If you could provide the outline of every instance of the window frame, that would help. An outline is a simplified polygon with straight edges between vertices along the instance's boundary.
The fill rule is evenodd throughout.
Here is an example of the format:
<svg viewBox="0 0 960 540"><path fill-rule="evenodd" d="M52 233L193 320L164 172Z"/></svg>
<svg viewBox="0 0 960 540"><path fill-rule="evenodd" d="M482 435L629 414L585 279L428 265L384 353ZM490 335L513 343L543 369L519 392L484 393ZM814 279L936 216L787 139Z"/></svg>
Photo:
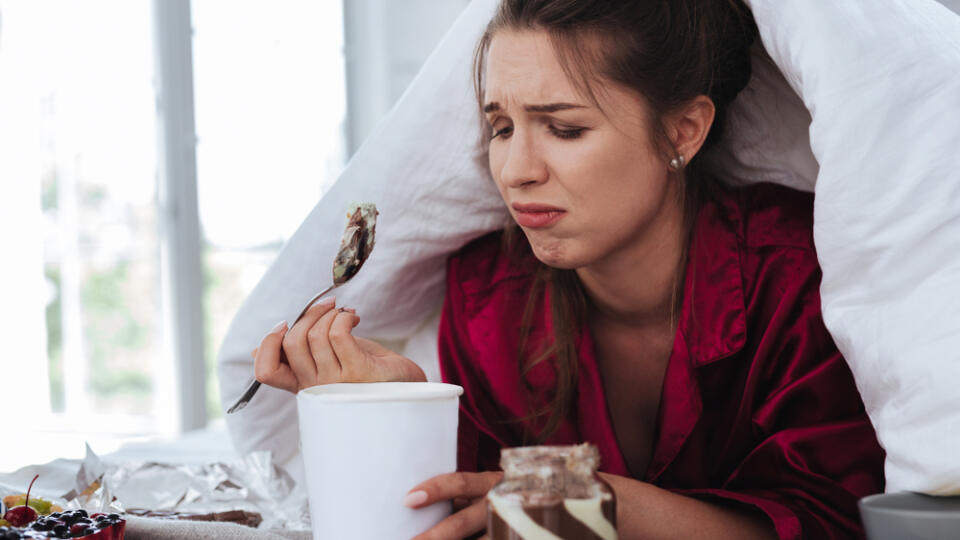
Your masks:
<svg viewBox="0 0 960 540"><path fill-rule="evenodd" d="M160 389L159 395L174 403L158 403L158 407L173 407L173 430L179 432L202 428L207 425L206 396L206 373L204 355L204 329L202 251L198 209L195 105L194 98L191 7L190 0L153 0L153 10L157 128L157 200L160 218L161 268L164 314L164 341L168 359L172 357L170 376L159 379L173 382L173 388Z"/></svg>

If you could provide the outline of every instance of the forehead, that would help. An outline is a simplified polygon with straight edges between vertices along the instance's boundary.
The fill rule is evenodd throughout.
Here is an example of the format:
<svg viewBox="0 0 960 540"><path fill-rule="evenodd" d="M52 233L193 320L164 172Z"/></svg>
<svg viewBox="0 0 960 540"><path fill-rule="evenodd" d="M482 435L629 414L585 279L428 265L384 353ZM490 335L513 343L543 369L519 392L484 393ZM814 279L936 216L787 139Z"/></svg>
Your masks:
<svg viewBox="0 0 960 540"><path fill-rule="evenodd" d="M509 102L538 103L581 101L585 99L568 78L561 65L548 35L541 31L504 31L496 32L491 41L486 62L485 85L485 102L496 101L508 106Z"/></svg>

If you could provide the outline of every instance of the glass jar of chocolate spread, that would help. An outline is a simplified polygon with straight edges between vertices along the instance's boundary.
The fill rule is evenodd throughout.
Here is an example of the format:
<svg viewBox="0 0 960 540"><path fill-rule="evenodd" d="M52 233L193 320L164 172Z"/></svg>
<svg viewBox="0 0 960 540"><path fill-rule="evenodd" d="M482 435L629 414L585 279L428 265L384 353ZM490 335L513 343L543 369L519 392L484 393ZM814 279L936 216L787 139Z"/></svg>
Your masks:
<svg viewBox="0 0 960 540"><path fill-rule="evenodd" d="M599 459L597 448L589 443L575 446L535 446L503 449L501 453L501 466L504 471L503 479L487 494L488 510L487 532L492 540L613 540L617 538L615 526L615 497L609 486L596 475Z"/></svg>

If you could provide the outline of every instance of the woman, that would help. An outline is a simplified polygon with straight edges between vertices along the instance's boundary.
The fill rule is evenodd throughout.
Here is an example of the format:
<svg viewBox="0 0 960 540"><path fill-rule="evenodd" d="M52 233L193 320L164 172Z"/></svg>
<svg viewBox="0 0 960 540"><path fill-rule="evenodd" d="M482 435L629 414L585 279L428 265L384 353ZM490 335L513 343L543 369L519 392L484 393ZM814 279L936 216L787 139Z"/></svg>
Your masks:
<svg viewBox="0 0 960 540"><path fill-rule="evenodd" d="M462 538L484 529L483 495L498 481L499 448L524 444L594 442L600 449L604 474L618 498L618 528L622 538L835 538L863 536L856 513L857 498L883 489L882 454L848 369L824 327L819 306L819 271L812 243L812 198L766 184L735 191L715 184L701 171L701 154L721 136L725 109L750 78L749 48L757 33L747 10L736 0L669 0L625 1L504 0L477 49L478 97L489 127L491 174L516 223L501 234L480 238L451 258L439 341L443 379L464 386L459 437L459 472L434 478L412 489L405 502L414 508L451 498L460 510L421 538ZM330 302L316 305L289 332L284 325L265 337L255 355L258 381L292 391L328 382L425 380L414 362L350 333L359 316Z"/></svg>

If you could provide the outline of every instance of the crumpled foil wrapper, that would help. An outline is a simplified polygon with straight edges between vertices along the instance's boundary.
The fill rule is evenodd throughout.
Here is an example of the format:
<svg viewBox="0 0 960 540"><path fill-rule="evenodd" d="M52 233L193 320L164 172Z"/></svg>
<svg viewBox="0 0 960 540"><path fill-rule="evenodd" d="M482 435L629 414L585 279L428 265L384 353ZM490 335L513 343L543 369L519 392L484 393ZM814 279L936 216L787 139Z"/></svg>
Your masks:
<svg viewBox="0 0 960 540"><path fill-rule="evenodd" d="M108 468L103 478L103 486L110 490L127 509L200 513L240 510L260 513L263 520L258 528L277 529L310 530L310 521L306 494L283 469L273 464L269 451L250 453L240 461L203 464L172 464L152 462L126 463Z"/></svg>
<svg viewBox="0 0 960 540"><path fill-rule="evenodd" d="M110 486L102 480L107 468L87 443L85 457L77 473L75 487L62 496L64 509L69 510L84 508L89 512L120 513L124 511L123 505L113 494Z"/></svg>
<svg viewBox="0 0 960 540"><path fill-rule="evenodd" d="M215 463L182 464L149 462L105 463L87 446L85 458L80 465L73 489L52 501L68 510L82 508L90 512L123 513L125 509L206 514L236 510L259 513L263 517L258 529L311 530L306 488L298 485L285 470L273 464L270 451L254 452L241 459Z"/></svg>

